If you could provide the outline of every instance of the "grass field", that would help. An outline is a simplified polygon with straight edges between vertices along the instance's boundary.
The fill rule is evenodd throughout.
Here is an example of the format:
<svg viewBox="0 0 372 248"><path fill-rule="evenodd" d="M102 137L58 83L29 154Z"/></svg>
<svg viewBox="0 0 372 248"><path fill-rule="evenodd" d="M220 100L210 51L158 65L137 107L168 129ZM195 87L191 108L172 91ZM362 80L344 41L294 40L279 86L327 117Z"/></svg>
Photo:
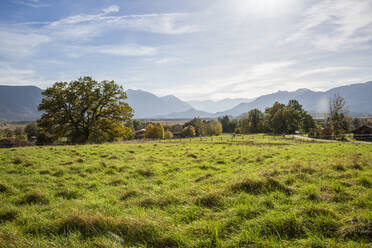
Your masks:
<svg viewBox="0 0 372 248"><path fill-rule="evenodd" d="M74 146L32 147L0 150L0 247L372 247L372 145L365 144L300 142L295 140L259 135L240 137L233 140L229 135L207 141L196 138L191 140Z"/></svg>

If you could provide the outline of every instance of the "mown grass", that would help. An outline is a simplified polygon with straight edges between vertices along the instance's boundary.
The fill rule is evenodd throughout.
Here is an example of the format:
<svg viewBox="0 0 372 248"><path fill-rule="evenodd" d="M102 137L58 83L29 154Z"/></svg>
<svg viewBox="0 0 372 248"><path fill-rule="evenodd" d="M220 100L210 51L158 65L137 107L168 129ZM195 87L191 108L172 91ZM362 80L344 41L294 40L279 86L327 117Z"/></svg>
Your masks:
<svg viewBox="0 0 372 248"><path fill-rule="evenodd" d="M372 247L372 146L367 144L303 142L279 137L256 135L234 138L226 135L207 141L197 138L190 140L93 145L46 147L32 147L0 150L0 247Z"/></svg>

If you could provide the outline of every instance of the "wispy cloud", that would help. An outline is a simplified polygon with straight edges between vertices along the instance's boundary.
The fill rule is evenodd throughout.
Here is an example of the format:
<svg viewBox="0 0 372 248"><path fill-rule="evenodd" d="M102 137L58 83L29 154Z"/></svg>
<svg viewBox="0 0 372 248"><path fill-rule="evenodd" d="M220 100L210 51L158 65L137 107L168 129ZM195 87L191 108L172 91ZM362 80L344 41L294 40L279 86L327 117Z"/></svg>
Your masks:
<svg viewBox="0 0 372 248"><path fill-rule="evenodd" d="M372 1L368 0L360 0L356 1L352 0L339 0L335 1L331 0L321 1L313 6L304 13L304 21L299 24L299 29L285 40L288 42L309 41L314 46L319 49L331 51L336 51L348 49L366 49L370 47L368 42L372 41Z"/></svg>
<svg viewBox="0 0 372 248"><path fill-rule="evenodd" d="M25 85L29 85L34 84L33 80L35 76L35 72L33 70L27 69L23 69L15 68L7 63L0 63L0 85L20 85L18 84Z"/></svg>
<svg viewBox="0 0 372 248"><path fill-rule="evenodd" d="M345 66L335 66L331 67L326 67L314 69L308 70L306 70L297 74L296 73L296 77L304 77L311 76L315 74L330 73L352 70L356 69L355 67Z"/></svg>
<svg viewBox="0 0 372 248"><path fill-rule="evenodd" d="M140 46L133 44L123 44L125 45L105 46L107 45L101 46L67 46L63 48L66 52L66 55L72 58L76 58L88 55L100 55L105 54L103 55L124 56L152 56L157 53L157 49L153 47L144 46Z"/></svg>
<svg viewBox="0 0 372 248"><path fill-rule="evenodd" d="M13 0L13 3L24 5L26 6L35 8L46 7L50 6L50 4L42 2L39 0Z"/></svg>
<svg viewBox="0 0 372 248"><path fill-rule="evenodd" d="M4 28L0 28L0 55L8 57L16 58L20 57L29 56L34 53L36 48L40 45L48 42L51 40L48 36L40 34L35 33L29 30L25 30L19 31L21 30L14 31L10 29Z"/></svg>
<svg viewBox="0 0 372 248"><path fill-rule="evenodd" d="M49 33L52 33L63 39L74 40L86 40L95 37L100 36L102 33L110 31L131 30L172 35L190 33L198 31L198 26L183 24L189 18L189 14L180 13L158 14L130 15L123 16L117 15L109 15L109 14L119 12L120 8L114 5L107 8L103 9L101 13L95 14L81 14L64 18L60 20L52 22L42 27L43 30Z"/></svg>

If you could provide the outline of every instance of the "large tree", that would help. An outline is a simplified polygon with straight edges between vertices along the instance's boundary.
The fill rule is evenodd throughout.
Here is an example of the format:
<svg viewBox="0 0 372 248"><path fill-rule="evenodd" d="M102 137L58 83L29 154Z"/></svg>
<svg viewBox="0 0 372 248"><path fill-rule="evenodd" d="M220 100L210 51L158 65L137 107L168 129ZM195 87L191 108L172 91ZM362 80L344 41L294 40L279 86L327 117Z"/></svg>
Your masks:
<svg viewBox="0 0 372 248"><path fill-rule="evenodd" d="M124 125L128 121L132 118L132 108L125 102L126 94L121 86L117 85L114 81L106 81L98 82L89 77L84 77L70 82L56 82L52 87L48 88L42 93L44 97L38 109L43 112L41 119L38 121L38 125L46 132L51 133L54 139L61 137L68 137L74 143L84 143L88 141L102 141L128 137L132 130Z"/></svg>

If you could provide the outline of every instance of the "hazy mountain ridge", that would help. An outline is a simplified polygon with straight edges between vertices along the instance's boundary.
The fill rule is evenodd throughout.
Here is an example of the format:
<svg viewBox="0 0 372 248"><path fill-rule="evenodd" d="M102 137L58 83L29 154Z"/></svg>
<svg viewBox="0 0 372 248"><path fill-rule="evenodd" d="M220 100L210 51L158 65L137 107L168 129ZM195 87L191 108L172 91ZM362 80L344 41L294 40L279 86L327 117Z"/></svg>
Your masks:
<svg viewBox="0 0 372 248"><path fill-rule="evenodd" d="M0 85L0 119L16 121L29 121L39 119L41 115L37 108L41 102L42 98L41 92L43 91L39 88L34 86L10 86Z"/></svg>
<svg viewBox="0 0 372 248"><path fill-rule="evenodd" d="M241 103L247 103L251 102L256 99L254 97L253 99L247 98L225 98L227 99L217 100L218 101L210 100L194 100L188 101L189 104L195 109L196 109L207 112L212 113L220 112L228 110L236 106Z"/></svg>
<svg viewBox="0 0 372 248"><path fill-rule="evenodd" d="M169 95L170 96L159 97L149 92L144 91L140 90L132 90L130 89L126 91L127 97L126 101L134 110L134 118L150 118L158 116L166 115L170 114L174 112L182 112L192 108L190 105L184 102L173 96Z"/></svg>
<svg viewBox="0 0 372 248"><path fill-rule="evenodd" d="M372 81L364 83L348 85L334 88L324 92L318 92L305 89L300 89L293 92L284 91L280 91L272 94L264 95L249 103L242 103L227 111L216 113L216 116L228 115L235 116L241 115L243 113L247 112L252 109L257 108L263 111L268 107L272 106L273 103L277 101L281 103L287 103L291 99L296 99L303 105L304 109L314 114L320 115L323 113L327 112L328 101L329 97L337 93L345 99L347 107L351 114L372 114Z"/></svg>
<svg viewBox="0 0 372 248"><path fill-rule="evenodd" d="M134 110L134 118L143 119L159 118L168 119L188 119L196 117L207 118L214 118L227 115L236 117L246 113L252 109L257 108L263 111L268 107L272 106L275 101L286 103L291 99L297 99L310 114L320 116L327 111L328 101L329 97L336 93L338 93L345 98L348 108L351 114L357 114L361 115L372 114L372 80L370 82L337 87L324 92L314 91L307 89L299 89L293 92L281 91L274 93L261 96L250 102L241 103L228 110L216 113L195 109L192 104L181 100L173 95L159 97L149 92L138 90L125 90L128 97L126 101ZM41 93L43 89L33 86L0 86L0 119L11 121L28 121L37 120L42 115L37 110L37 106L41 101L42 97ZM214 105L219 102L229 102L230 105L234 100L240 101L241 99L250 100L246 98L238 99L226 99L219 101L214 101ZM199 101L199 103L213 102L213 101Z"/></svg>

